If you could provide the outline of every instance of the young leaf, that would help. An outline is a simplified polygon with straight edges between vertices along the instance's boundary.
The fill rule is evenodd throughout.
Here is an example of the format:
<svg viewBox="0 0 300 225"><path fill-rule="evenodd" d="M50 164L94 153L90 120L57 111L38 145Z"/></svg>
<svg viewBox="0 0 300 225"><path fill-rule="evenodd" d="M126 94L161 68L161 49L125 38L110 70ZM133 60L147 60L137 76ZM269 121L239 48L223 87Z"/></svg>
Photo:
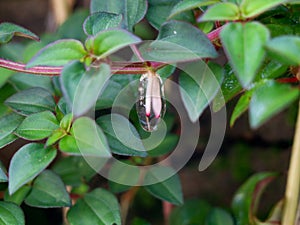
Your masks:
<svg viewBox="0 0 300 225"><path fill-rule="evenodd" d="M8 191L9 190L6 191L4 196L4 200L8 202L12 202L20 206L23 202L24 200L31 190L31 187L27 185L24 185L17 191L13 194L11 196Z"/></svg>
<svg viewBox="0 0 300 225"><path fill-rule="evenodd" d="M102 129L107 138L110 147L112 152L120 155L139 156L143 157L147 156L146 150L135 127L131 124L129 120L122 116L117 114L111 114L102 116L97 119L97 123Z"/></svg>
<svg viewBox="0 0 300 225"><path fill-rule="evenodd" d="M25 201L26 204L35 207L44 208L63 207L67 207L71 206L71 200L68 193L65 188L64 184L58 175L49 170L45 170L35 179L32 187L32 191L30 193L27 197Z"/></svg>
<svg viewBox="0 0 300 225"><path fill-rule="evenodd" d="M42 49L31 59L27 65L27 67L31 67L39 65L60 66L64 65L73 60L79 60L83 59L86 55L87 54L82 43L77 40L71 39L62 39L64 40L59 40L52 43L48 45Z"/></svg>
<svg viewBox="0 0 300 225"><path fill-rule="evenodd" d="M268 52L272 57L280 62L281 62L288 65L300 65L300 37L292 36L282 36L273 39L269 42L267 43L266 47L268 51Z"/></svg>
<svg viewBox="0 0 300 225"><path fill-rule="evenodd" d="M271 80L255 89L250 103L249 116L250 124L252 128L257 128L277 113L282 110L294 101L299 97L299 90L291 88L291 86L286 84L281 84L274 82L276 81Z"/></svg>
<svg viewBox="0 0 300 225"><path fill-rule="evenodd" d="M85 21L83 25L84 29L84 32L88 35L96 35L98 32L112 28L116 28L120 27L122 20L122 16L121 14L117 14L105 12L98 12L89 16Z"/></svg>
<svg viewBox="0 0 300 225"><path fill-rule="evenodd" d="M55 107L55 102L52 95L46 90L42 88L37 87L35 88L31 88L17 93L8 98L5 102L5 104L12 108L15 111L20 114L25 115L31 115L29 114L45 111L47 110L54 111Z"/></svg>
<svg viewBox="0 0 300 225"><path fill-rule="evenodd" d="M182 2L179 0L165 0L163 1L149 0L149 6L148 8L146 17L149 22L154 28L158 30L161 28L162 24L166 22L169 15L169 14L176 5L176 4ZM193 23L195 22L195 18L193 13L190 9L190 11L184 11L173 17L174 20L183 21L190 22L188 23Z"/></svg>
<svg viewBox="0 0 300 225"><path fill-rule="evenodd" d="M153 51L150 51L152 57L156 58L160 60L173 61L184 61L188 59L211 58L217 57L217 53L214 47L204 33L190 24L184 22L176 21L170 21L163 24L159 31L159 34L156 41L152 42L150 46Z"/></svg>
<svg viewBox="0 0 300 225"><path fill-rule="evenodd" d="M247 180L238 190L235 194L232 203L232 210L237 222L237 225L254 224L256 210L260 199L261 194L266 186L271 181L275 178L276 174L267 172L262 172L264 173L259 173L254 175Z"/></svg>
<svg viewBox="0 0 300 225"><path fill-rule="evenodd" d="M230 126L233 126L236 120L248 109L253 92L254 91L250 90L248 91L247 91L241 96L234 109L232 113L232 115L230 121Z"/></svg>
<svg viewBox="0 0 300 225"><path fill-rule="evenodd" d="M85 159L86 157L85 158L78 156L70 156L60 159L53 165L52 170L61 177L61 178L66 185L77 186L78 186L84 181L88 182L97 172L89 165Z"/></svg>
<svg viewBox="0 0 300 225"><path fill-rule="evenodd" d="M11 23L5 22L0 24L0 44L3 44L9 42L13 37L14 36L21 36L27 38L33 39L34 40L39 41L39 37L30 31L22 27Z"/></svg>
<svg viewBox="0 0 300 225"><path fill-rule="evenodd" d="M153 183L144 187L149 193L158 198L172 203L176 205L184 204L183 203L183 198L180 181L179 176L171 169L167 167L154 167L148 171L145 177L145 183ZM161 176L170 176L169 178L165 180L161 180Z"/></svg>
<svg viewBox="0 0 300 225"><path fill-rule="evenodd" d="M73 129L74 136L76 140L76 143L81 154L85 156L104 157L111 157L111 155L109 147L105 136L103 132L100 128L95 122L95 121L87 117L80 117L74 122L72 127Z"/></svg>
<svg viewBox="0 0 300 225"><path fill-rule="evenodd" d="M249 18L254 17L268 10L268 9L272 8L276 6L287 2L287 0L263 0L265 1L257 0L243 0L241 4L240 5L241 12L243 17L245 18Z"/></svg>
<svg viewBox="0 0 300 225"><path fill-rule="evenodd" d="M147 10L147 1L145 0L125 0L127 1L122 0L108 1L96 0L92 0L90 6L91 12L93 13L102 11L103 12L119 14L122 14L123 18L122 25L126 30L132 31L135 24L136 24L141 20L143 19Z"/></svg>
<svg viewBox="0 0 300 225"><path fill-rule="evenodd" d="M237 20L240 18L240 14L239 7L235 4L228 2L222 2L224 3L219 3L212 6L208 8L200 19L200 21L230 21Z"/></svg>
<svg viewBox="0 0 300 225"><path fill-rule="evenodd" d="M20 125L24 118L21 116L13 112L9 114L8 114L3 117L0 118L0 140L5 138L9 135Z"/></svg>
<svg viewBox="0 0 300 225"><path fill-rule="evenodd" d="M15 132L18 136L27 140L41 140L45 138L50 136L53 132L55 130L59 128L59 124L56 118L52 112L48 111L32 114L25 118L24 120L16 130Z"/></svg>
<svg viewBox="0 0 300 225"><path fill-rule="evenodd" d="M185 11L200 7L211 5L217 3L221 1L219 0L187 0L185 1L181 1L176 4L173 8L168 18L169 19Z"/></svg>
<svg viewBox="0 0 300 225"><path fill-rule="evenodd" d="M245 24L239 23L230 23L226 25L222 30L220 36L227 55L230 63L243 87L247 88L253 80L263 60L265 52L263 47L267 42L269 38L269 33L267 28L263 25L257 22L250 22Z"/></svg>
<svg viewBox="0 0 300 225"><path fill-rule="evenodd" d="M109 30L105 30L100 32L95 36L87 40L86 45L87 49L97 56L97 58L104 58L126 46L133 44L139 43L141 40L140 38L125 30L119 29L111 29Z"/></svg>
<svg viewBox="0 0 300 225"><path fill-rule="evenodd" d="M224 75L221 67L216 64L212 64L208 65L203 62L196 62L198 63L188 64L188 65L184 72L180 74L179 82L180 84L180 93L184 104L188 112L191 121L196 121L205 109L216 95L219 89Z"/></svg>
<svg viewBox="0 0 300 225"><path fill-rule="evenodd" d="M24 146L16 152L11 161L9 169L9 193L12 194L16 191L22 186L33 179L44 169L52 162L56 155L56 150L52 148L44 148L44 144L31 143Z"/></svg>
<svg viewBox="0 0 300 225"><path fill-rule="evenodd" d="M207 216L205 223L205 225L233 225L235 224L233 219L231 215L226 211L220 208L215 208L210 211L210 212Z"/></svg>
<svg viewBox="0 0 300 225"><path fill-rule="evenodd" d="M117 200L115 196L109 192L104 189L100 189L98 188L87 194L83 198L78 200L74 206L68 211L67 218L70 224L75 225L93 225L97 224L106 225L113 224L117 225L121 225L121 221L119 205Z"/></svg>
<svg viewBox="0 0 300 225"><path fill-rule="evenodd" d="M54 144L60 140L67 135L67 133L64 129L60 128L57 128L59 129L54 130L51 134L47 140L45 145L46 147L50 146Z"/></svg>
<svg viewBox="0 0 300 225"><path fill-rule="evenodd" d="M24 214L21 208L20 207L13 203L0 201L0 220L2 225L25 225L25 221Z"/></svg>
<svg viewBox="0 0 300 225"><path fill-rule="evenodd" d="M76 142L76 140L74 136L69 135L65 135L59 142L59 150L67 154L72 155L78 156L82 154Z"/></svg>

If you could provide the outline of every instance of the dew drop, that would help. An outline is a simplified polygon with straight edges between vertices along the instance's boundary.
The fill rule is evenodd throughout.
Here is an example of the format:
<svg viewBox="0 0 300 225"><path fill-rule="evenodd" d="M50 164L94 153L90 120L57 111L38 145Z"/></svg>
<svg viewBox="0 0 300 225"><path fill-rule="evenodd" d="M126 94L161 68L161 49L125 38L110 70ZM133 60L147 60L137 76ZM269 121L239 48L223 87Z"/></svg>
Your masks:
<svg viewBox="0 0 300 225"><path fill-rule="evenodd" d="M152 71L148 71L148 72L142 75L140 79L140 82L138 90L139 94L137 104L136 102L136 107L139 119L141 125L144 130L149 132L154 131L159 123L165 112L166 106L164 95L163 84L161 79L158 74Z"/></svg>

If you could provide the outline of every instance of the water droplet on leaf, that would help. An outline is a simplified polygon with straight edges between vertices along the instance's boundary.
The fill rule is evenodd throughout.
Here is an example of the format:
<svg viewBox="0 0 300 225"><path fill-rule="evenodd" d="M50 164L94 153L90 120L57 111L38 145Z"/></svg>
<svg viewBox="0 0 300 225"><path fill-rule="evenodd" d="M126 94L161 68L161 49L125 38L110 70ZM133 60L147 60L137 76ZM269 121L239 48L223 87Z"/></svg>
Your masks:
<svg viewBox="0 0 300 225"><path fill-rule="evenodd" d="M152 71L148 71L148 72L142 75L140 79L140 82L138 90L139 94L137 104L136 102L136 107L140 123L144 130L148 131L148 132L152 131L156 129L158 124L165 113L166 105L164 97L163 83L159 75Z"/></svg>

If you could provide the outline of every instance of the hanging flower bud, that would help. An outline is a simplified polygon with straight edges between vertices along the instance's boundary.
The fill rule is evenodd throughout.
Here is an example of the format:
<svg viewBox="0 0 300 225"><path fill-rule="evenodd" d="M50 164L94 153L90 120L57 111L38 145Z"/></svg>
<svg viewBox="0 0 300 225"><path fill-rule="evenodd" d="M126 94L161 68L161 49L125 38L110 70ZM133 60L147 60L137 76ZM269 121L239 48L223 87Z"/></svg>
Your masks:
<svg viewBox="0 0 300 225"><path fill-rule="evenodd" d="M162 81L158 74L152 71L148 71L148 72L142 75L140 79L139 89L139 97L136 106L140 122L144 130L148 131L152 131L156 129L158 122L159 124L160 118L165 114L165 103L163 87Z"/></svg>

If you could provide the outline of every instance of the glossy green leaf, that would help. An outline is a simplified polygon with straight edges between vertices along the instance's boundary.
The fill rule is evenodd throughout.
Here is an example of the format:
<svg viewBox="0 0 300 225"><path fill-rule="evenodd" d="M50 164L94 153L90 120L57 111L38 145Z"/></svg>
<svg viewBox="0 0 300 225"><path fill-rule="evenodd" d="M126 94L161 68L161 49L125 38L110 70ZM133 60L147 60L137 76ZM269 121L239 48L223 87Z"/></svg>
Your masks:
<svg viewBox="0 0 300 225"><path fill-rule="evenodd" d="M184 1L181 1L176 4L173 8L168 18L170 19L171 18L178 14L183 12L189 10L200 7L211 5L220 2L220 0L188 0Z"/></svg>
<svg viewBox="0 0 300 225"><path fill-rule="evenodd" d="M117 114L111 114L102 116L97 119L97 123L102 129L107 138L110 147L112 152L116 154L122 155L139 156L143 157L147 156L146 150L138 133L135 128L130 122L129 120L122 116Z"/></svg>
<svg viewBox="0 0 300 225"><path fill-rule="evenodd" d="M65 188L64 184L58 175L49 170L45 170L35 179L32 187L32 191L30 193L27 197L25 201L26 204L35 207L45 208L62 207L67 207L71 206L71 200L68 193Z"/></svg>
<svg viewBox="0 0 300 225"><path fill-rule="evenodd" d="M85 159L86 157L85 158L78 156L70 156L60 159L53 165L52 170L61 177L61 178L66 185L77 186L78 186L84 181L88 182L97 172L89 165Z"/></svg>
<svg viewBox="0 0 300 225"><path fill-rule="evenodd" d="M216 64L212 64L208 65L203 62L196 62L198 63L188 64L188 65L184 72L180 74L179 80L180 88L181 86L180 92L182 99L191 121L197 121L199 117L205 109L217 94L224 75L221 67Z"/></svg>
<svg viewBox="0 0 300 225"><path fill-rule="evenodd" d="M242 91L242 88L233 71L231 67L228 64L224 66L225 72L225 76L223 82L221 86L221 90L218 93L214 99L213 104L213 109L214 111L218 111L223 107L225 106L225 103L232 99L235 96L240 92Z"/></svg>
<svg viewBox="0 0 300 225"><path fill-rule="evenodd" d="M46 145L46 147L50 146L54 144L60 140L67 135L67 133L64 129L60 128L57 128L59 129L54 130L48 138L45 145Z"/></svg>
<svg viewBox="0 0 300 225"><path fill-rule="evenodd" d="M264 46L267 42L269 38L269 32L265 26L257 22L250 22L245 24L239 23L230 23L225 26L222 30L220 36L224 47L230 63L243 87L248 87L251 83L255 77L256 73L263 61L265 53Z"/></svg>
<svg viewBox="0 0 300 225"><path fill-rule="evenodd" d="M14 134L10 134L4 138L0 140L0 149L5 147L6 146L10 144L19 138Z"/></svg>
<svg viewBox="0 0 300 225"><path fill-rule="evenodd" d="M163 1L149 0L149 6L148 8L146 17L149 22L155 29L159 30L163 23L165 23L167 20L171 11L172 11L175 6L181 2L180 0L165 0ZM184 22L194 23L195 20L193 12L190 10L188 11L184 10L176 15L171 19L174 19L180 21L186 21Z"/></svg>
<svg viewBox="0 0 300 225"><path fill-rule="evenodd" d="M4 103L6 99L10 97L11 96L16 93L16 91L14 87L10 84L6 83L2 88L0 88L1 95L0 96L0 117L2 117L10 113L11 111L11 109Z"/></svg>
<svg viewBox="0 0 300 225"><path fill-rule="evenodd" d="M56 155L56 150L52 148L44 148L44 144L31 143L24 146L16 152L11 161L9 169L9 193L12 194L16 191L22 186L33 179L52 162Z"/></svg>
<svg viewBox="0 0 300 225"><path fill-rule="evenodd" d="M12 23L4 22L2 23L0 23L0 44L3 44L9 42L13 37L14 36L19 36L32 39L38 41L39 39L39 37L30 31L18 25Z"/></svg>
<svg viewBox="0 0 300 225"><path fill-rule="evenodd" d="M247 180L238 190L235 194L232 203L232 207L233 213L236 219L237 225L254 224L254 220L256 211L260 198L262 192L269 182L273 180L276 175L273 173L268 172L259 173L254 175Z"/></svg>
<svg viewBox="0 0 300 225"><path fill-rule="evenodd" d="M121 14L117 14L105 12L96 12L88 17L85 21L83 26L84 28L85 33L88 35L96 35L98 32L112 28L115 28L120 27L122 20L122 16Z"/></svg>
<svg viewBox="0 0 300 225"><path fill-rule="evenodd" d="M264 84L255 89L250 103L249 116L250 124L252 128L257 128L273 116L285 108L299 97L299 89L293 89L290 85L277 83L271 80L272 81L268 81Z"/></svg>
<svg viewBox="0 0 300 225"><path fill-rule="evenodd" d="M250 18L258 15L266 11L271 8L284 3L288 1L286 0L263 0L265 1L257 0L243 0L240 5L240 7L241 13L244 18Z"/></svg>
<svg viewBox="0 0 300 225"><path fill-rule="evenodd" d="M84 47L80 41L72 39L63 39L54 42L48 45L42 49L31 59L27 65L27 67L31 67L39 65L60 66L64 65L73 60L80 60L84 58L87 53L86 52L84 48Z"/></svg>
<svg viewBox="0 0 300 225"><path fill-rule="evenodd" d="M158 146L153 149L152 148L149 152L148 150L147 152L150 156L155 157L161 156L166 154L169 153L174 150L178 143L179 137L178 135L170 134L168 134Z"/></svg>
<svg viewBox="0 0 300 225"><path fill-rule="evenodd" d="M25 225L25 221L24 214L21 208L15 204L13 203L0 201L0 221L2 225Z"/></svg>
<svg viewBox="0 0 300 225"><path fill-rule="evenodd" d="M0 68L0 75L1 73L0 80L0 88L6 83L8 79L12 76L14 72L10 70L2 68Z"/></svg>
<svg viewBox="0 0 300 225"><path fill-rule="evenodd" d="M25 118L18 128L16 129L15 133L20 137L27 140L41 140L50 136L53 132L55 130L59 128L59 124L55 116L52 112L48 111L32 114Z"/></svg>
<svg viewBox="0 0 300 225"><path fill-rule="evenodd" d="M288 69L288 66L280 63L276 61L272 60L272 61L267 62L260 71L259 70L258 77L261 79L274 79L279 77L286 73Z"/></svg>
<svg viewBox="0 0 300 225"><path fill-rule="evenodd" d="M68 211L67 218L71 225L96 225L94 224L103 225L121 225L121 221L119 205L117 200L115 196L106 190L98 188L87 194L83 198L78 200L74 206Z"/></svg>
<svg viewBox="0 0 300 225"><path fill-rule="evenodd" d="M162 61L166 62L183 61L202 58L214 58L217 56L217 52L212 44L204 33L190 24L178 21L170 21L163 24L159 31L159 34L156 41L152 42L145 50L146 57L153 57L154 60ZM142 50L142 54L144 53Z"/></svg>
<svg viewBox="0 0 300 225"><path fill-rule="evenodd" d="M105 30L100 32L95 36L88 39L86 43L87 49L94 52L93 53L98 57L96 58L104 58L126 46L133 44L136 44L142 41L141 40L140 38L125 30L119 29L111 29L109 30Z"/></svg>
<svg viewBox="0 0 300 225"><path fill-rule="evenodd" d="M208 203L201 200L188 200L181 206L173 210L170 216L170 225L190 225L203 224L205 223L205 219L211 208L211 207Z"/></svg>
<svg viewBox="0 0 300 225"><path fill-rule="evenodd" d="M11 133L15 131L16 128L20 125L24 118L24 117L21 116L13 112L6 115L5 116L0 118L0 140L5 138L11 134Z"/></svg>
<svg viewBox="0 0 300 225"><path fill-rule="evenodd" d="M167 201L176 205L184 204L183 203L183 196L181 188L181 185L179 177L171 168L165 167L153 167L146 173L145 178L145 182L148 183L153 183L153 184L145 186L145 188L149 193L158 198ZM167 179L165 180L160 179L165 176L171 176Z"/></svg>
<svg viewBox="0 0 300 225"><path fill-rule="evenodd" d="M225 2L223 3L219 3L212 6L207 9L202 16L201 15L200 21L228 21L237 20L240 18L240 14L239 7L235 4L229 2Z"/></svg>
<svg viewBox="0 0 300 225"><path fill-rule="evenodd" d="M0 183L5 182L7 182L8 178L6 174L7 174L6 168L4 166L0 160Z"/></svg>
<svg viewBox="0 0 300 225"><path fill-rule="evenodd" d="M46 90L38 87L36 88L31 88L17 93L8 98L5 102L5 104L12 108L15 111L23 115L31 115L29 114L45 111L47 110L54 111L55 107L55 102L52 95Z"/></svg>
<svg viewBox="0 0 300 225"><path fill-rule="evenodd" d="M9 194L8 189L5 193L4 198L5 201L12 202L20 206L23 202L24 200L31 190L31 187L27 185L24 185L17 191L14 194L10 195Z"/></svg>
<svg viewBox="0 0 300 225"><path fill-rule="evenodd" d="M79 149L81 154L85 156L109 157L111 156L110 150L105 136L103 132L99 126L97 125L95 121L87 117L80 117L74 122L72 127L73 129L74 136L76 140L76 143Z"/></svg>
<svg viewBox="0 0 300 225"><path fill-rule="evenodd" d="M59 150L65 153L70 155L74 155L78 156L81 155L80 149L79 148L76 142L76 140L74 136L70 135L65 135L59 142Z"/></svg>
<svg viewBox="0 0 300 225"><path fill-rule="evenodd" d="M61 119L60 123L60 127L66 131L68 132L70 131L73 119L73 115L74 114L70 113L66 115Z"/></svg>
<svg viewBox="0 0 300 225"><path fill-rule="evenodd" d="M241 96L234 109L231 116L230 122L230 126L233 126L236 120L248 109L253 92L254 91L251 90L247 91Z"/></svg>
<svg viewBox="0 0 300 225"><path fill-rule="evenodd" d="M300 65L300 37L292 36L282 36L273 39L267 43L266 48L267 46L268 53L278 61L288 65Z"/></svg>
<svg viewBox="0 0 300 225"><path fill-rule="evenodd" d="M105 12L118 14L122 14L123 18L122 25L126 30L132 31L135 24L136 24L141 20L143 19L147 10L147 1L145 0L125 0L127 1L122 0L108 1L96 0L92 0L91 3L90 8L92 13L99 12Z"/></svg>
<svg viewBox="0 0 300 225"><path fill-rule="evenodd" d="M205 225L233 225L235 224L233 219L231 215L226 211L220 208L215 208L210 211L210 212L207 216L206 220L205 221Z"/></svg>

